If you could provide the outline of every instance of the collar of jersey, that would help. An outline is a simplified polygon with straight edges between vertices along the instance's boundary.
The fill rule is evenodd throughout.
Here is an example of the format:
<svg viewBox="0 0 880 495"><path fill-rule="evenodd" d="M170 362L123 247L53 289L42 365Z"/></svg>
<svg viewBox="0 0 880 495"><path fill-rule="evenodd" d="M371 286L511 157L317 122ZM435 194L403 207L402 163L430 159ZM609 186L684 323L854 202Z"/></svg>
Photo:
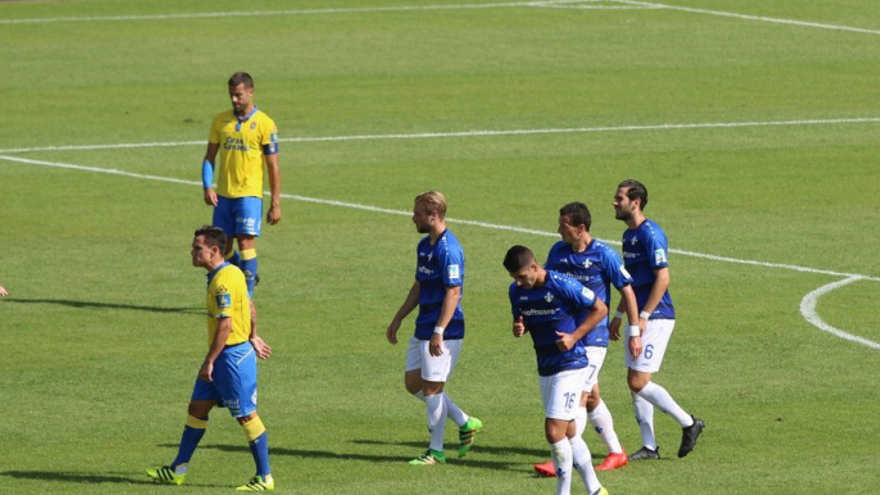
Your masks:
<svg viewBox="0 0 880 495"><path fill-rule="evenodd" d="M206 275L207 281L210 285L211 279L221 270L227 266L231 265L228 261L224 261L224 263L220 265L216 270L211 271Z"/></svg>
<svg viewBox="0 0 880 495"><path fill-rule="evenodd" d="M255 106L251 112L243 118L238 116L234 111L233 113L237 120L241 123L243 123L249 120L259 109Z"/></svg>

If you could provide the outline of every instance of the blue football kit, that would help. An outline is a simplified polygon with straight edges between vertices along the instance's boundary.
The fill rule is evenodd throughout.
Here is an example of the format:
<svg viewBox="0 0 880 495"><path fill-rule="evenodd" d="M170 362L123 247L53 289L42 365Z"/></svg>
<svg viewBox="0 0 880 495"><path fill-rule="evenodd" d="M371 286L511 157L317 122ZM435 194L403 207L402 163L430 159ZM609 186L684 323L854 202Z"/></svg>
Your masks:
<svg viewBox="0 0 880 495"><path fill-rule="evenodd" d="M514 281L509 290L509 297L514 321L522 316L525 326L533 341L540 376L550 376L563 371L584 368L589 365L583 343L579 340L574 347L566 352L558 349L556 342L560 339L556 332L571 334L577 329L579 316L592 308L597 298L595 294L576 280L560 273L548 270L544 285L527 289L520 287Z"/></svg>
<svg viewBox="0 0 880 495"><path fill-rule="evenodd" d="M614 249L594 238L583 252L575 252L570 245L562 241L557 242L550 250L545 266L546 269L565 274L577 280L594 293L610 308L610 287L612 283L617 290L633 283L633 280L625 268L620 257ZM596 346L607 347L609 342L608 319L607 317L597 324L595 328L586 334L582 341L585 346ZM583 322L589 311L585 311L577 317L577 324Z"/></svg>
<svg viewBox="0 0 880 495"><path fill-rule="evenodd" d="M635 229L627 229L622 237L624 265L627 271L631 274L633 281L632 285L637 299L637 306L641 311L649 297L651 289L656 278L653 270L668 267L668 240L662 228L650 219L647 219ZM651 315L650 319L675 319L675 313L671 297L667 289L660 302Z"/></svg>
<svg viewBox="0 0 880 495"><path fill-rule="evenodd" d="M415 276L419 284L419 311L416 323L415 337L420 340L430 340L440 315L442 304L448 287L461 287L461 294L463 298L464 254L458 239L446 229L432 246L430 242L430 236L424 237L417 246L417 267ZM459 299L455 311L444 333L443 340L452 340L463 339L465 330L464 318Z"/></svg>

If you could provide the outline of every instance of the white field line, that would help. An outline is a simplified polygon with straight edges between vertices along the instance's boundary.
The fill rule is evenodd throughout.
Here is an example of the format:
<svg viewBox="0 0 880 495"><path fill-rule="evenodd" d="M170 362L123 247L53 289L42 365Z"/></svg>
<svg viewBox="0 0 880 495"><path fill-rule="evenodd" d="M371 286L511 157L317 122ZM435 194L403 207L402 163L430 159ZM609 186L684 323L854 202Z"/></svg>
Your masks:
<svg viewBox="0 0 880 495"><path fill-rule="evenodd" d="M880 30L863 28L832 24L811 22L780 18L776 18L728 12L671 5L649 2L644 2L632 0L612 0L616 2L635 6L652 7L691 13L733 18L737 19L772 23L830 30L876 35L880 35Z"/></svg>
<svg viewBox="0 0 880 495"><path fill-rule="evenodd" d="M860 118L826 119L807 119L782 121L668 124L616 126L499 130L480 130L405 134L363 135L281 138L280 142L297 143L390 140L430 139L464 137L482 137L557 134L616 132L659 131L699 129L767 127L778 126L803 126L880 123L880 116ZM193 141L76 145L1 149L0 154L7 154L50 151L68 151L165 147L206 145L207 141Z"/></svg>
<svg viewBox="0 0 880 495"><path fill-rule="evenodd" d="M880 344L844 332L824 323L815 313L815 304L820 296L852 281L859 280L880 282L880 278L863 275L824 270L788 264L782 264L732 258L680 250L671 249L671 253L708 260L773 268L840 277L845 277L845 280L830 284L808 294L801 303L801 312L810 323L825 331L854 342L876 348L880 348ZM107 174L201 187L201 182L124 171L120 170L30 159L18 157L0 155L0 160L42 166ZM400 216L411 216L411 212L378 207L361 204L286 194L282 194L283 198L304 202L341 207ZM499 224L453 218L449 217L448 222L485 228L548 237L558 237L556 233ZM602 241L610 244L621 245L618 241ZM263 195L270 195L267 190Z"/></svg>
<svg viewBox="0 0 880 495"><path fill-rule="evenodd" d="M849 333L834 327L825 322L816 312L816 306L820 297L834 290L844 286L864 279L858 276L854 276L842 280L825 285L807 294L802 300L800 306L800 312L807 321L821 330L846 340L857 343L861 345L880 350L880 343L869 340Z"/></svg>
<svg viewBox="0 0 880 495"><path fill-rule="evenodd" d="M172 14L153 14L110 16L83 16L44 18L10 19L0 19L0 25L57 23L70 22L101 22L206 19L246 17L289 16L344 14L397 12L409 12L451 10L465 10L528 7L539 7L546 4L561 3L566 3L560 0L538 1L529 1L475 4L448 4L374 7L331 8L317 9L293 9L269 11L249 11L203 12Z"/></svg>
<svg viewBox="0 0 880 495"><path fill-rule="evenodd" d="M546 1L534 1L478 4L451 4L375 7L313 9L265 11L206 12L182 14L154 14L115 16L91 16L13 19L0 19L0 25L36 24L72 22L152 21L159 20L204 19L244 17L288 16L395 12L482 9L526 7L544 7L560 4L588 3L592 0L571 1L567 0L550 0ZM875 35L880 34L880 30L861 28L831 24L810 22L779 18L774 18L727 12L629 0L608 0L610 1L648 9L663 9L757 21Z"/></svg>

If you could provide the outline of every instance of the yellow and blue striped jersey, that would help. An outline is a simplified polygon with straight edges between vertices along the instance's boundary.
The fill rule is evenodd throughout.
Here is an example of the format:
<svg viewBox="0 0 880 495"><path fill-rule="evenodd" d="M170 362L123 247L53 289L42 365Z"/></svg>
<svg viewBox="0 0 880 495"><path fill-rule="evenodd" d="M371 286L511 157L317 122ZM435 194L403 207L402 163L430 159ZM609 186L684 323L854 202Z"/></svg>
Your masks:
<svg viewBox="0 0 880 495"><path fill-rule="evenodd" d="M213 341L221 318L230 318L232 323L232 330L225 345L234 345L248 341L251 331L251 314L247 286L243 272L237 266L225 262L220 268L208 274L208 283L206 296L208 336L209 346Z"/></svg>
<svg viewBox="0 0 880 495"><path fill-rule="evenodd" d="M231 110L218 114L212 122L208 143L219 144L219 167L216 167L217 193L223 196L233 198L249 196L263 197L264 156L278 154L278 131L275 122L267 115L255 107L249 115L240 118Z"/></svg>

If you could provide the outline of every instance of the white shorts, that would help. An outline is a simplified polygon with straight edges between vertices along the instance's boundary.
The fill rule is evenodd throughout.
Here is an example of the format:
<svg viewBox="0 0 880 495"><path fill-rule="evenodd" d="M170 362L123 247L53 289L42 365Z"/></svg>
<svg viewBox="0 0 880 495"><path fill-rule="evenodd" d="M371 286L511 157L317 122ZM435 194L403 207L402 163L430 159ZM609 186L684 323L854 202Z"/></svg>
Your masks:
<svg viewBox="0 0 880 495"><path fill-rule="evenodd" d="M574 420L576 410L579 406L581 394L587 368L571 370L566 370L550 376L539 376L539 382L546 418L568 421Z"/></svg>
<svg viewBox="0 0 880 495"><path fill-rule="evenodd" d="M588 366L585 370L585 380L583 386L583 392L591 392L594 386L598 384L599 380L599 374L603 365L607 351L607 347L597 346L585 346L588 362Z"/></svg>
<svg viewBox="0 0 880 495"><path fill-rule="evenodd" d="M653 373L659 372L661 364L675 325L675 320L667 319L658 319L654 320L649 320L646 328L641 337L643 348L642 352L634 362L631 355L627 350L624 353L626 367L635 371Z"/></svg>
<svg viewBox="0 0 880 495"><path fill-rule="evenodd" d="M417 339L414 335L409 341L409 346L407 351L405 372L421 369L421 377L423 381L438 382L446 382L451 375L457 363L463 344L463 339L449 340L443 340L443 353L439 356L430 356L429 347L430 341Z"/></svg>

